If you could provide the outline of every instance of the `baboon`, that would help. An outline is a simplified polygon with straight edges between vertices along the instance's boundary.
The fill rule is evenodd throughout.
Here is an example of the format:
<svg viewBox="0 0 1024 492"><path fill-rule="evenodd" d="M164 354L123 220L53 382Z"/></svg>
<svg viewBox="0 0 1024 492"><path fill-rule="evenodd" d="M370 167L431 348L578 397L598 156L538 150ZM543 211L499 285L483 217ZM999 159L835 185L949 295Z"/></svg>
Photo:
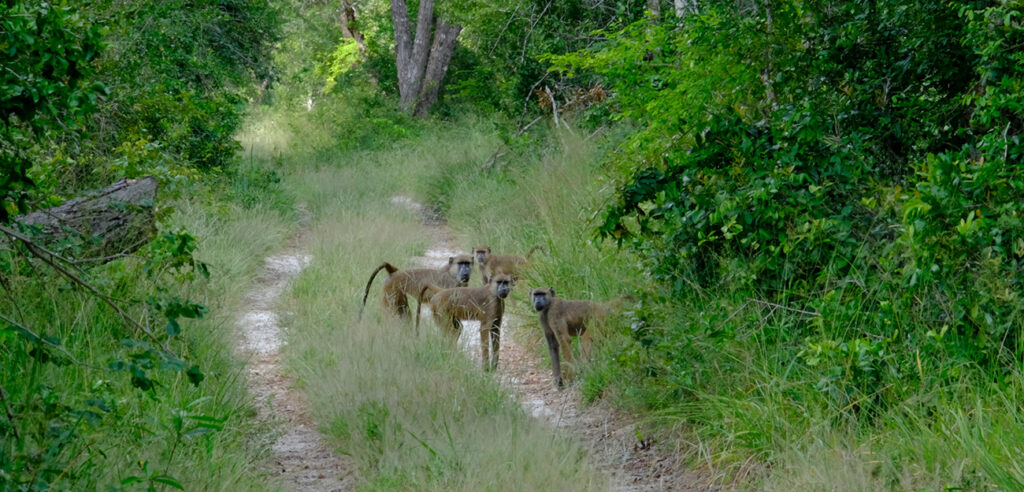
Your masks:
<svg viewBox="0 0 1024 492"><path fill-rule="evenodd" d="M425 285L434 285L446 288L464 286L468 285L471 274L473 262L472 256L464 254L450 257L447 265L437 269L411 269L401 270L386 262L379 266L372 274L366 286L359 314L360 320L364 309L370 287L379 270L386 269L388 274L382 293L382 302L385 311L393 314L399 317L408 319L410 315L407 296L416 296L417 302L423 302L419 295Z"/></svg>
<svg viewBox="0 0 1024 492"><path fill-rule="evenodd" d="M548 345L555 385L559 388L563 388L563 381L559 353L563 353L567 363L572 364L572 352L571 337L575 336L580 338L581 354L585 357L589 352L591 337L587 331L588 325L602 322L609 312L616 308L624 301L633 301L633 296L625 295L615 300L605 303L583 300L566 300L556 297L554 288L537 288L530 291L531 304L540 314L540 319ZM572 372L570 366L567 370L567 375L571 378Z"/></svg>
<svg viewBox="0 0 1024 492"><path fill-rule="evenodd" d="M480 246L474 249L474 253L475 259L479 266L483 281L483 285L487 285L491 277L497 273L505 273L511 276L513 281L518 280L518 269L526 265L529 261L533 253L537 250L543 250L542 246L536 245L524 256L514 255L492 255L490 246Z"/></svg>
<svg viewBox="0 0 1024 492"><path fill-rule="evenodd" d="M420 295L432 309L435 323L453 342L458 340L462 330L462 320L475 320L480 322L481 363L486 372L497 368L500 344L500 328L504 311L504 302L511 290L511 276L499 273L494 276L488 285L480 287L460 287L444 289L431 285L422 288ZM418 330L420 315L423 303L417 307L416 325Z"/></svg>

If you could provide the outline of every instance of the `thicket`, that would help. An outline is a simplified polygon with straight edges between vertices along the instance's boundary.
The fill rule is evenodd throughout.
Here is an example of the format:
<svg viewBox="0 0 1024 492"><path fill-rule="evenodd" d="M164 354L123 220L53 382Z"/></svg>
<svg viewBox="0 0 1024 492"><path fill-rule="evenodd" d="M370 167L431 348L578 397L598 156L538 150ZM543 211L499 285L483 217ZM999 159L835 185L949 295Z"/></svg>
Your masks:
<svg viewBox="0 0 1024 492"><path fill-rule="evenodd" d="M0 490L92 489L105 487L164 486L179 488L198 479L231 487L253 487L249 467L247 402L221 331L189 332L193 326L215 326L205 319L211 302L219 306L232 296L225 286L242 278L255 260L231 258L223 239L244 242L254 258L281 239L280 232L241 241L233 222L266 212L256 204L283 202L271 175L257 174L258 190L236 177L239 145L233 138L245 109L269 73L269 52L278 30L279 13L264 0L181 1L7 2L0 6L0 200L0 222L5 236L0 250ZM106 258L81 258L78 254L89 244L103 240L75 230L57 245L41 246L41 230L18 223L14 216L57 203L119 179L155 175L162 187L155 203L140 205L155 212L158 232L149 244ZM274 212L266 216L265 230L275 230Z"/></svg>
<svg viewBox="0 0 1024 492"><path fill-rule="evenodd" d="M1024 423L1013 402L1021 396L1021 289L1024 240L1022 185L1022 4L1018 2L682 2L682 9L649 16L650 2L523 2L491 4L455 3L437 8L464 26L437 114L446 118L467 110L496 112L522 126L534 116L568 108L581 126L609 136L605 173L617 192L596 208L595 233L637 254L646 295L631 325L610 340L599 362L583 377L584 393L646 408L669 425L691 424L715 463L736 464L754 455L786 476L805 470L817 480L857 481L863 487L1017 486L1024 477L1013 460L1012 439ZM390 113L395 80L386 2L355 2L368 49L358 71L352 42L338 36L311 57L322 61L319 71L298 71L314 97L348 97L368 123L339 137L361 145L414 136L423 128ZM504 144L478 169L468 165L444 171L426 186L428 196L448 212L465 211L459 193L480 188L499 194L532 178L533 157L556 139L502 129ZM588 251L582 248L602 262L538 274L541 281L570 278L589 292L615 293L593 276L621 277L622 264L604 265L609 253ZM528 237L500 239L509 247L528 245L560 231L508 223ZM601 84L600 96L572 104ZM536 89L552 88L553 101ZM562 243L548 237L552 251Z"/></svg>
<svg viewBox="0 0 1024 492"><path fill-rule="evenodd" d="M771 460L783 454L784 430L823 421L843 422L870 434L911 417L911 429L931 429L953 441L946 419L961 415L950 401L987 401L1017 394L1024 354L1022 295L1024 276L1024 144L1024 54L1021 2L701 2L697 15L636 21L593 49L550 58L554 69L568 76L600 77L610 91L612 116L635 128L608 158L619 189L597 223L599 234L639 253L652 276L661 281L628 333L633 339L614 356L626 369L607 364L587 383L591 396L610 390L630 401L715 429L707 434L736 441ZM1021 479L1002 453L983 445L978 448L1003 458L971 462L1000 487L1015 488ZM893 487L910 459L889 455L879 479ZM971 468L933 485L956 486L955 480L973 481ZM1022 424L1013 412L1008 429Z"/></svg>

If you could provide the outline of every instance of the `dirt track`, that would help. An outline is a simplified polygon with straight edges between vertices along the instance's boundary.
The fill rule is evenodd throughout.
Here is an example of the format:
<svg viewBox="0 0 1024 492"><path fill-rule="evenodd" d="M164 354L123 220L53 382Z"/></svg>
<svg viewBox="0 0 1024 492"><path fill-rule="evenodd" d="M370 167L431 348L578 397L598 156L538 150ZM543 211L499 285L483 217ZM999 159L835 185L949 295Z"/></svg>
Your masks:
<svg viewBox="0 0 1024 492"><path fill-rule="evenodd" d="M503 322L499 368L496 375L502 385L515 394L526 413L572 435L588 450L595 464L611 478L612 489L616 491L681 491L714 490L706 485L699 474L688 470L676 453L640 440L636 436L636 421L604 405L583 406L580 392L572 387L559 392L551 382L551 374L544 361L526 349L510 335L509 325L527 322L508 314ZM406 197L395 197L391 200L420 214L426 227L434 238L432 246L423 257L413 258L424 267L437 267L446 264L449 257L459 253L453 241L453 231L431 210ZM479 322L465 322L460 347L473 359L479 358L479 337L465 335L479 330Z"/></svg>
<svg viewBox="0 0 1024 492"><path fill-rule="evenodd" d="M260 420L280 423L278 435L268 437L272 453L269 466L285 489L316 492L353 490L357 482L353 464L333 451L316 429L305 396L292 388L295 381L285 375L281 351L285 338L278 323L277 301L290 280L297 276L313 259L305 252L306 236L302 233L295 236L284 250L266 259L263 271L243 300L243 308L236 321L239 356L248 360L248 382L251 393L255 396ZM509 324L531 323L510 315L504 320L499 369L495 374L500 383L514 394L526 413L575 438L588 450L594 463L610 477L614 491L709 490L698 473L687 470L673 451L638 440L636 432L636 421L604 405L583 406L579 391L571 387L561 392L554 388L545 362L510 336ZM392 202L419 213L435 242L423 256L412 260L432 268L443 264L456 252L451 229L430 210L405 197L394 197ZM479 337L463 335L459 343L469 357L479 357ZM477 331L472 323L466 323L465 333Z"/></svg>
<svg viewBox="0 0 1024 492"><path fill-rule="evenodd" d="M330 492L354 489L356 481L354 474L355 467L333 451L317 430L311 416L309 404L302 393L293 389L294 381L286 375L281 352L284 342L284 335L278 322L277 301L289 282L300 273L313 259L305 252L306 236L302 232L293 237L286 249L266 259L262 272L242 301L242 309L236 321L236 328L239 334L236 352L247 361L247 380L250 392L255 397L259 420L280 423L277 435L266 436L270 443L272 454L269 465L272 473L286 490L317 492Z"/></svg>

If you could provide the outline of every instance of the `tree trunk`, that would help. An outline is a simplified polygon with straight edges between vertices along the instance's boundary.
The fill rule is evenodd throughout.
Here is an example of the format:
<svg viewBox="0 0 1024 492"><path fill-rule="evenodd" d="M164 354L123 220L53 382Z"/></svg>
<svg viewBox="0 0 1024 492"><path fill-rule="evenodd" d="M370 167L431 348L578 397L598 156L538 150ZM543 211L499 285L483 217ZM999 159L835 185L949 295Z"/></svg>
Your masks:
<svg viewBox="0 0 1024 492"><path fill-rule="evenodd" d="M440 87L448 68L462 27L458 24L452 25L442 20L438 20L434 35L433 43L430 51L428 64L425 71L420 95L416 104L414 114L418 117L424 117L428 115L430 110L437 101Z"/></svg>
<svg viewBox="0 0 1024 492"><path fill-rule="evenodd" d="M25 225L39 230L35 233L28 233L39 243L66 256L103 262L134 251L149 241L155 232L153 205L157 189L157 179L150 177L135 179L123 179L104 189L67 201L60 205L15 218L14 222L23 230ZM66 240L81 241L81 250L72 254L61 250L59 243Z"/></svg>
<svg viewBox="0 0 1024 492"><path fill-rule="evenodd" d="M433 12L434 0L421 0L417 14L415 38L411 35L410 24L406 0L390 0L395 33L396 61L400 99L399 106L404 111L411 112L420 118L426 116L437 100L439 90L450 63L461 27L439 20L435 26Z"/></svg>
<svg viewBox="0 0 1024 492"><path fill-rule="evenodd" d="M354 6L350 1L341 1L341 7L340 22L343 36L344 38L353 39L356 43L361 55L365 55L366 47L363 35L356 26L356 14Z"/></svg>
<svg viewBox="0 0 1024 492"><path fill-rule="evenodd" d="M415 85L409 99L402 109L407 111L412 109L421 91L423 79L430 52L432 30L434 23L433 10L434 0L421 0L416 23L416 35L413 41L412 64L410 68Z"/></svg>
<svg viewBox="0 0 1024 492"><path fill-rule="evenodd" d="M408 8L405 0L390 0L392 14L395 40L396 60L396 65L400 98L400 107L405 108L404 103L408 97L414 97L412 90L411 73L407 73L408 68L411 64L412 56L412 43L409 23Z"/></svg>
<svg viewBox="0 0 1024 492"><path fill-rule="evenodd" d="M405 0L391 0L391 8L394 25L396 48L396 65L398 77L400 98L400 108L404 111L411 111L416 103L422 86L423 76L428 62L429 48L431 41L431 30L433 23L433 0L422 0L419 5L415 38L411 34L407 5Z"/></svg>
<svg viewBox="0 0 1024 492"><path fill-rule="evenodd" d="M676 16L680 18L690 15L698 13L698 0L674 0L674 5Z"/></svg>

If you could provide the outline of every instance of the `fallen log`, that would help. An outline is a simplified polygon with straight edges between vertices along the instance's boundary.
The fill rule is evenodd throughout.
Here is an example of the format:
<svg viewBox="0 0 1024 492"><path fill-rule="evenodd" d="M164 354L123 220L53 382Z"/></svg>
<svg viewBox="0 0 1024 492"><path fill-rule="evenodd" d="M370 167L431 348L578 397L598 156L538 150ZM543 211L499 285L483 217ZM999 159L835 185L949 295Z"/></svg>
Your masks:
<svg viewBox="0 0 1024 492"><path fill-rule="evenodd" d="M36 211L30 214L16 217L13 222L35 242L76 262L90 262L103 263L134 252L153 238L155 231L154 202L157 190L157 181L153 176L135 179L122 179L107 187L67 201L57 206Z"/></svg>

